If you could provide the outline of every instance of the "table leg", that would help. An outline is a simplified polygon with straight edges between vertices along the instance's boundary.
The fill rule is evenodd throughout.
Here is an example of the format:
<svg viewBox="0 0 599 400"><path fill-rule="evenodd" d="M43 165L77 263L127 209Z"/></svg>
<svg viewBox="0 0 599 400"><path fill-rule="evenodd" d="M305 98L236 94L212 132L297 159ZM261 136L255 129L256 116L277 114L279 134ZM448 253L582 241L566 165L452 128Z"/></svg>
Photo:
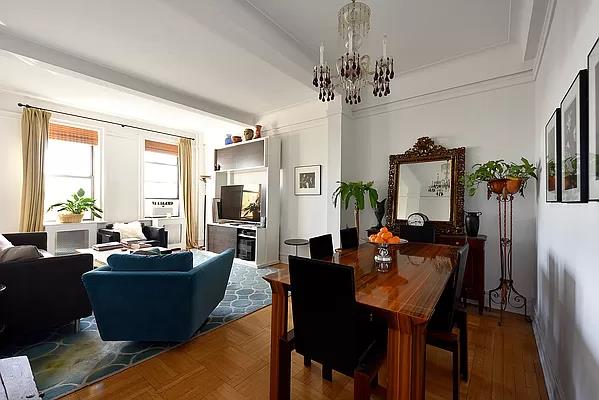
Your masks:
<svg viewBox="0 0 599 400"><path fill-rule="evenodd" d="M290 398L290 382L282 382L282 378L290 377L290 371L287 373L281 370L290 368L290 360L291 354L282 350L280 343L280 339L286 335L288 328L287 324L288 310L288 301L287 292L280 283L271 282L272 294L271 323L271 344L270 367L270 400L286 400Z"/></svg>
<svg viewBox="0 0 599 400"><path fill-rule="evenodd" d="M388 329L387 352L387 399L398 400L423 400L425 393L425 369L426 331L424 325L414 325L407 321L403 323L396 324L390 323Z"/></svg>

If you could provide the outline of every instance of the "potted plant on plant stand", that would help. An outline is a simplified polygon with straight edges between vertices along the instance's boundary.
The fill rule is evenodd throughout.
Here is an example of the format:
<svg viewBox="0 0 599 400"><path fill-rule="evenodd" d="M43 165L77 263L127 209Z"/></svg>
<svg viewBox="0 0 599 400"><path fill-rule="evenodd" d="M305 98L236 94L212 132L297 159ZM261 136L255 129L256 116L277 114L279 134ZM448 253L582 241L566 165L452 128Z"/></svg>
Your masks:
<svg viewBox="0 0 599 400"><path fill-rule="evenodd" d="M521 160L522 164L511 163L508 168L507 175L508 180L506 183L506 188L509 194L514 194L519 192L524 198L524 190L526 187L528 180L531 178L537 179L537 167L531 164L526 158L522 157Z"/></svg>
<svg viewBox="0 0 599 400"><path fill-rule="evenodd" d="M103 211L94 204L96 200L90 197L85 197L85 192L81 187L77 192L72 195L71 199L68 199L64 202L57 203L49 206L48 211L58 207L58 221L62 223L79 223L81 222L86 211L90 211L93 216L100 218Z"/></svg>
<svg viewBox="0 0 599 400"><path fill-rule="evenodd" d="M333 193L332 197L335 208L339 199L346 210L347 210L352 199L354 200L354 210L355 224L359 234L360 231L359 211L365 209L365 198L368 194L369 203L374 210L377 206L378 192L372 187L375 181L365 182L360 181L356 182L348 182L338 181L339 186Z"/></svg>
<svg viewBox="0 0 599 400"><path fill-rule="evenodd" d="M525 158L521 158L522 164L511 163L509 164L502 159L498 160L489 161L483 164L475 164L471 173L465 175L464 182L469 195L473 196L481 183L486 183L488 190L488 199L492 193L499 194L503 194L504 190L508 193L513 194L520 192L522 196L528 180L528 179L533 178L537 179L536 171L537 167L533 165Z"/></svg>

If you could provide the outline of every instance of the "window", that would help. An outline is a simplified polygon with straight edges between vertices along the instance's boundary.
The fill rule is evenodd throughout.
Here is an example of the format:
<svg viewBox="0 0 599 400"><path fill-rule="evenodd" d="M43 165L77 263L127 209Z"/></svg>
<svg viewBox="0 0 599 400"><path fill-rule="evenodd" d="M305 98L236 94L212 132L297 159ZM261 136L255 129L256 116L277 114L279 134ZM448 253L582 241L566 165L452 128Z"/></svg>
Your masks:
<svg viewBox="0 0 599 400"><path fill-rule="evenodd" d="M49 127L48 145L45 158L45 210L53 204L67 200L74 193L81 188L85 190L86 195L94 197L94 149L98 144L98 131L59 124L51 123ZM46 220L56 220L57 210L46 212ZM92 215L88 212L84 214L84 219L92 219Z"/></svg>
<svg viewBox="0 0 599 400"><path fill-rule="evenodd" d="M179 182L178 159L178 148L176 145L146 140L145 143L144 168L144 199L179 199Z"/></svg>

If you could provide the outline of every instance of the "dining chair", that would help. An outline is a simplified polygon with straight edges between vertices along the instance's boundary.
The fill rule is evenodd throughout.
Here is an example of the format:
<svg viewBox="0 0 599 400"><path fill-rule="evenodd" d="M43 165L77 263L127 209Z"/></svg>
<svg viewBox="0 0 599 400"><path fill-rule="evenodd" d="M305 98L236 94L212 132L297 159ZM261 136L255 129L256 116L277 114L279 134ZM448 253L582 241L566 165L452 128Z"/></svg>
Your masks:
<svg viewBox="0 0 599 400"><path fill-rule="evenodd" d="M434 225L430 224L426 224L422 226L404 225L400 225L400 237L409 241L409 242L428 243L435 243L435 234L436 234Z"/></svg>
<svg viewBox="0 0 599 400"><path fill-rule="evenodd" d="M320 260L289 256L289 263L293 324L294 328L280 344L287 351L295 350L299 353L323 365L322 375L324 379L332 381L332 370L354 378L354 399L369 399L371 387L376 383L378 371L384 360L386 340L385 335L386 330L384 324L373 318L367 310L362 308L355 300L355 285L353 268Z"/></svg>
<svg viewBox="0 0 599 400"><path fill-rule="evenodd" d="M359 240L358 231L356 227L340 229L340 234L341 248L346 249L357 248L359 245Z"/></svg>
<svg viewBox="0 0 599 400"><path fill-rule="evenodd" d="M464 277L469 248L469 243L458 249L458 266L452 275L442 295L427 327L427 344L452 352L452 362L453 400L459 399L459 375L461 374L463 380L468 381L467 320L467 313L460 301L462 285ZM455 325L459 330L459 336L452 332Z"/></svg>
<svg viewBox="0 0 599 400"><path fill-rule="evenodd" d="M309 239L310 254L310 258L321 259L332 256L334 253L332 234L326 234L320 236L314 237Z"/></svg>

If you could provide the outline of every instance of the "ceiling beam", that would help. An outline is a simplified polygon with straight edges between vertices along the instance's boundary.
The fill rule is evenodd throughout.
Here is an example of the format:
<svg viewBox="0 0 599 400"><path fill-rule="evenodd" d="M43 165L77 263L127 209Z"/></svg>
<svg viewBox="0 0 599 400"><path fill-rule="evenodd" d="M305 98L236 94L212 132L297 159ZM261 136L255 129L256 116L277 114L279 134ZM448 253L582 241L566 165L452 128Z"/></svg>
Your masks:
<svg viewBox="0 0 599 400"><path fill-rule="evenodd" d="M122 89L127 89L134 94L143 95L152 99L182 106L188 109L221 119L250 125L256 122L257 116L247 112L203 98L196 96L141 78L133 76L49 47L44 46L11 33L0 27L0 49L24 56L80 74L84 78L92 78Z"/></svg>

